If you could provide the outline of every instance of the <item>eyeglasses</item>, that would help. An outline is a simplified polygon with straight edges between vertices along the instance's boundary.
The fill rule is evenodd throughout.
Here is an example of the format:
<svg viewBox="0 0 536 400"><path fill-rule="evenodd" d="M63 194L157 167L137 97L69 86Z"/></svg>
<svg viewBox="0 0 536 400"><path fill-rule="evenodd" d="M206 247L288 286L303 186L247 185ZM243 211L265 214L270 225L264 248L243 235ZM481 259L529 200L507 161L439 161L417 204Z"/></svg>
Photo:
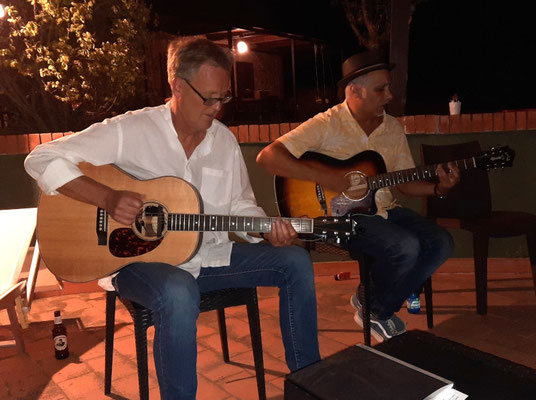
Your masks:
<svg viewBox="0 0 536 400"><path fill-rule="evenodd" d="M188 80L183 78L183 79L198 96L203 100L203 104L208 107L213 106L219 102L222 104L226 104L227 103L232 99L232 94L228 93L222 98L206 98L196 89L194 87Z"/></svg>

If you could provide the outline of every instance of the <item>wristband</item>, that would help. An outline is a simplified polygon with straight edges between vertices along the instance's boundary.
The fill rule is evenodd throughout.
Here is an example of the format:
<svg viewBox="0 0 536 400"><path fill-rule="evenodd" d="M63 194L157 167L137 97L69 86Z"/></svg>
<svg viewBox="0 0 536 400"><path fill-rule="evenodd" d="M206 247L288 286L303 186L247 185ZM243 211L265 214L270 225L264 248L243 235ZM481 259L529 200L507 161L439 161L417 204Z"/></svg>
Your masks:
<svg viewBox="0 0 536 400"><path fill-rule="evenodd" d="M434 195L440 199L442 199L446 197L446 194L442 194L438 189L438 185L437 182L434 186Z"/></svg>

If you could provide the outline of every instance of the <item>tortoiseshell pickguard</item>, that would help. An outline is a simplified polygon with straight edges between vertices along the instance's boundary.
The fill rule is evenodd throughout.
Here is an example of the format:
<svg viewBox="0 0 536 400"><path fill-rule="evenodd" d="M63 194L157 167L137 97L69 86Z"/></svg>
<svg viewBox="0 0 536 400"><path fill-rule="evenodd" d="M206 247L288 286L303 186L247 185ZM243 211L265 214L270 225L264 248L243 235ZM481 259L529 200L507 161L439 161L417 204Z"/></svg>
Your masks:
<svg viewBox="0 0 536 400"><path fill-rule="evenodd" d="M113 256L123 258L139 256L150 252L160 245L163 239L163 238L153 241L145 241L136 236L133 230L129 228L118 228L112 232L109 238L109 250Z"/></svg>

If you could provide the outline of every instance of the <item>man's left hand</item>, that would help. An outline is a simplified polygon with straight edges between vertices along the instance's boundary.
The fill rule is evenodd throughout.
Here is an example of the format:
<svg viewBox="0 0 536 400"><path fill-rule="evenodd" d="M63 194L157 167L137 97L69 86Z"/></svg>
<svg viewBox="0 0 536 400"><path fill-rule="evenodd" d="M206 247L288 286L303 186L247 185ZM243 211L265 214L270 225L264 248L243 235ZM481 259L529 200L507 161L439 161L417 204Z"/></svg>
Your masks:
<svg viewBox="0 0 536 400"><path fill-rule="evenodd" d="M458 183L460 179L460 175L459 170L452 162L447 163L449 171L447 173L442 166L443 165L438 165L437 172L439 180L437 187L438 192L442 195L446 195L451 189L453 187Z"/></svg>
<svg viewBox="0 0 536 400"><path fill-rule="evenodd" d="M264 233L264 238L268 241L274 246L278 247L291 245L298 235L288 219L284 221L279 218L272 223L272 224L270 233Z"/></svg>

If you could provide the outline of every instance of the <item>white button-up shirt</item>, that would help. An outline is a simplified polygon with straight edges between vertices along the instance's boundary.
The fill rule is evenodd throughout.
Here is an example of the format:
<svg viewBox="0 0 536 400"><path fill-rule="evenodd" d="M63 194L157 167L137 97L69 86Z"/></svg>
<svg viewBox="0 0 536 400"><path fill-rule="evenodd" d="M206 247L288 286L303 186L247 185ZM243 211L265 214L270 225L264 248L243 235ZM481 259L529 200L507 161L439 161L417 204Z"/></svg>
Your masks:
<svg viewBox="0 0 536 400"><path fill-rule="evenodd" d="M373 150L379 153L385 162L387 171L393 171L414 168L415 166L403 128L395 118L384 113L383 122L368 136L353 117L345 101L310 119L278 139L288 150L291 154L298 158L308 151L320 153L341 160L347 159L365 150ZM396 206L396 201L388 187L377 190L375 198L379 216L387 217L387 210Z"/></svg>
<svg viewBox="0 0 536 400"><path fill-rule="evenodd" d="M203 200L205 214L214 214L252 216L265 216L264 211L257 205L240 148L232 132L216 119L207 131L205 138L187 159L171 120L170 103L163 105L130 112L93 125L81 132L36 147L25 161L25 169L36 180L43 191L48 194L57 194L56 189L82 175L77 166L80 162L88 162L94 165L114 164L126 172L141 180L173 175L186 180L198 189ZM197 278L201 267L215 267L229 265L232 245L226 232L204 232L202 243L198 252L191 260L179 266ZM111 277L100 279L99 284L107 290L113 289L110 283ZM255 242L260 240L244 234L240 234L248 241Z"/></svg>

